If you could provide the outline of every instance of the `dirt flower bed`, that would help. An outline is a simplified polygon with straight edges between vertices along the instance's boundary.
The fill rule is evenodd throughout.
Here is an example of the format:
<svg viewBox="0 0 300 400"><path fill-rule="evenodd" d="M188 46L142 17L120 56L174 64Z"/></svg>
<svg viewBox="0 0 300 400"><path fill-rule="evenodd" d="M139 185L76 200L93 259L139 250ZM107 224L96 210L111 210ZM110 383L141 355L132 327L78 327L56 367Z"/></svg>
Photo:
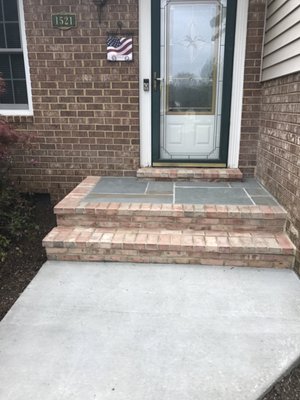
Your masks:
<svg viewBox="0 0 300 400"><path fill-rule="evenodd" d="M6 258L4 262L0 262L0 321L7 312L34 277L40 268L46 260L46 255L41 243L43 238L55 225L55 219L49 196L47 195L35 195L32 200L33 202L33 225L36 225L36 229L33 230L27 235L18 241L11 244Z"/></svg>
<svg viewBox="0 0 300 400"><path fill-rule="evenodd" d="M29 236L24 238L17 243L12 244L6 260L0 264L0 321L37 273L46 260L45 252L41 244L43 238L55 225L55 219L49 196L45 195L36 195L33 200L35 205L33 214L34 222L39 228ZM276 384L273 388L262 400L300 400L300 365L284 378Z"/></svg>
<svg viewBox="0 0 300 400"><path fill-rule="evenodd" d="M300 366L299 366L296 368L284 378L274 385L272 389L262 400L300 400Z"/></svg>

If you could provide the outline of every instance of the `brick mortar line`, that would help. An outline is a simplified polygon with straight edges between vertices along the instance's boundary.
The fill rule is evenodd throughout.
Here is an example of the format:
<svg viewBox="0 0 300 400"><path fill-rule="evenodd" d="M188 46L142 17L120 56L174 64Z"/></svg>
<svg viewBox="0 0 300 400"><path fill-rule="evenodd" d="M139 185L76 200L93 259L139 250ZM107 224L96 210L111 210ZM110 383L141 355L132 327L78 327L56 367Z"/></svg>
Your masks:
<svg viewBox="0 0 300 400"><path fill-rule="evenodd" d="M274 161L273 161L269 158L268 157L268 161L276 165L276 169L281 169L292 175L296 178L299 179L299 176L298 176L294 173L283 167ZM282 157L276 154L276 158L277 157L284 161L284 163L288 163L293 166L300 169L296 164L292 162L287 159L285 159ZM274 153L271 153L271 151L264 149L263 151L268 154L269 154L273 157L274 157ZM291 154L290 152L287 154ZM299 148L300 150L300 147Z"/></svg>
<svg viewBox="0 0 300 400"><path fill-rule="evenodd" d="M139 252L164 252L187 253L194 254L198 256L205 254L210 254L217 256L216 258L222 258L222 255L253 255L278 256L282 257L286 256L295 257L295 250L292 248L287 249L277 248L268 248L267 252L265 247L243 247L243 251L240 250L241 246L216 247L207 245L203 246L183 245L185 244L175 245L161 245L150 243L140 244L136 245L135 243L119 243L103 242L86 245L84 241L80 242L74 246L65 245L58 241L53 243L53 246L43 246L47 249L52 249L53 253L57 250L59 252L65 250L66 252L74 250L82 249L82 253L89 248L91 251L102 250L116 250L124 251L129 250Z"/></svg>
<svg viewBox="0 0 300 400"><path fill-rule="evenodd" d="M291 174L294 180L295 179L299 179L295 173L291 171L296 168L300 170L300 168L294 163L287 160L284 160L284 161L281 165L274 161L274 154L267 150L262 151L261 153L264 158L264 163L268 163L276 165L276 169L281 169L279 170L285 171L286 174ZM262 165L262 161L259 161L258 165ZM286 165L282 165L282 164L284 164Z"/></svg>
<svg viewBox="0 0 300 400"><path fill-rule="evenodd" d="M291 195L296 197L297 198L298 198L297 195L296 195L290 191L287 187L282 186L278 179L273 178L273 176L269 174L268 175L268 179L265 179L265 174L263 174L263 178L265 182L266 181L270 179L273 181L273 186L275 181L275 184L281 186L284 190L285 191L289 192ZM285 171L292 174L291 172L281 167L277 168L276 169L276 175L279 175L285 181L287 180L286 176L279 172L281 171ZM298 182L299 178L299 177L295 175L293 175L297 180ZM269 160L268 160L270 163L275 164L278 166L276 163Z"/></svg>
<svg viewBox="0 0 300 400"><path fill-rule="evenodd" d="M164 212L173 212L171 211L186 213L194 213L201 212L222 214L229 213L238 213L249 212L249 206L252 214L256 211L261 214L272 211L272 214L284 214L285 211L280 204L268 206L260 205L234 205L202 204L176 204L162 203L154 204L150 202L148 203L140 202L142 203L122 202L104 202L92 203L90 202L84 205L80 205L80 202L87 196L82 190L80 193L74 193L72 192L68 195L55 206L56 210L70 209L70 208L78 210L85 210L96 208L100 210L105 210L110 209L110 211L114 210L127 211L134 205L139 207L141 209L135 211ZM72 202L76 199L77 206L64 206L64 203ZM153 210L151 206L159 206L162 208ZM111 204L118 204L118 207L111 207ZM214 210L205 210L205 208L214 208ZM282 210L280 211L274 211L274 208ZM267 190L263 185L259 185L264 189ZM140 207L146 207L147 209L143 209ZM71 194L75 195L73 199ZM102 208L98 206L102 204ZM239 211L235 211L237 207ZM194 206L197 209L193 209ZM217 208L223 208L220 210ZM232 211L231 208L235 208ZM225 206L226 210L223 209Z"/></svg>
<svg viewBox="0 0 300 400"><path fill-rule="evenodd" d="M158 211L156 210L127 210L121 209L110 210L107 208L85 208L84 206L80 207L65 207L63 208L56 208L55 214L63 216L63 215L76 216L84 215L101 216L108 215L106 216L119 217L155 217L181 219L186 218L197 219L201 218L206 219L222 219L263 220L270 220L274 219L279 220L284 220L287 215L285 212L273 212L264 214L263 211L252 212L246 211L244 212L238 211L235 216L233 211L226 212L218 211L213 212L189 211L185 211L181 212L177 210ZM91 210L95 212L86 212L86 210ZM138 203L127 203L130 204L140 204ZM143 205L148 203L139 203Z"/></svg>
<svg viewBox="0 0 300 400"><path fill-rule="evenodd" d="M276 169L274 168L275 173L277 169L280 170L284 171L286 175L289 174L291 175L291 179L295 179L299 180L299 177L291 170L298 169L300 173L300 168L296 166L296 164L291 163L290 162L288 166L286 161L284 166L277 163L273 160L274 155L272 156L270 152L266 153L266 152L262 153L261 153L264 158L264 164L268 164L275 165ZM261 166L263 162L259 162L257 166Z"/></svg>
<svg viewBox="0 0 300 400"><path fill-rule="evenodd" d="M300 148L300 145L297 144L290 141L285 140L280 138L276 136L273 136L267 133L263 132L261 134L261 141L265 144L273 145L278 148L284 150L284 143L286 146L286 144ZM292 132L288 132L287 130L286 134L292 134ZM265 140L267 139L272 139L272 142L269 141L271 140ZM295 134L293 135L297 136L299 135ZM291 152L287 151L288 154ZM282 147L280 144L283 144ZM271 129L273 128L269 128L267 129ZM275 144L272 143L274 142Z"/></svg>
<svg viewBox="0 0 300 400"><path fill-rule="evenodd" d="M286 166L281 165L274 161L274 153L271 153L271 151L265 150L260 154L263 154L264 160L264 162L268 162L272 164L276 165L276 169L279 169L284 171L288 174L290 174L295 178L299 179L297 176L293 171L292 173L292 169L299 169L300 172L300 167L297 166L296 163L294 163L290 161L288 161L288 159L285 160L281 158L281 160L284 160L284 163ZM258 165L262 164L262 162L261 160L258 164ZM289 166L290 168L287 167Z"/></svg>
<svg viewBox="0 0 300 400"><path fill-rule="evenodd" d="M209 266L220 265L218 266L239 267L246 268L250 267L255 268L262 268L291 269L291 263L284 263L280 261L277 261L273 263L268 260L258 260L260 261L245 260L238 262L235 260L226 260L221 263L217 262L221 260L205 258L199 260L198 258L192 258L168 259L164 259L158 256L154 256L146 255L147 258L137 255L130 256L126 255L122 255L122 261L125 262L139 263L170 264L177 264L190 265L195 264ZM49 260L64 261L90 261L120 262L120 256L104 255L85 255L81 256L77 254L62 254L58 255L48 254Z"/></svg>
<svg viewBox="0 0 300 400"><path fill-rule="evenodd" d="M266 136L266 137L274 139L278 144L278 142L282 142L286 144L293 145L297 147L300 147L298 144L293 142L286 139L282 139L279 137L283 134L291 134L295 136L298 136L298 134L294 132L283 130L278 128L274 128L266 126L262 126L264 127L261 127L261 136ZM271 120L267 120L263 122L272 122L276 123L276 125L280 123L283 124L290 124L287 122L278 122ZM266 132L265 130L272 130L275 134L271 134ZM279 134L277 137L276 135L278 132ZM297 125L295 124L295 126L299 126Z"/></svg>
<svg viewBox="0 0 300 400"><path fill-rule="evenodd" d="M227 243L218 245L208 244L181 243L171 244L173 243L162 244L158 243L163 235L162 233L154 234L157 240L151 241L148 236L152 233L143 233L146 235L145 242L137 243L136 239L137 233L132 234L135 236L132 240L126 239L126 233L117 230L103 233L96 242L90 240L96 229L92 229L88 232L78 233L71 242L59 237L61 233L58 229L54 230L49 233L54 236L49 239L45 238L42 245L47 248L64 248L89 247L102 248L104 247L113 248L111 247L124 249L124 247L137 249L137 246L148 248L152 246L152 250L160 250L165 251L177 248L180 251L188 250L194 252L201 250L215 249L211 252L220 252L229 253L235 250L235 252L242 247L246 250L237 254L243 254L247 252L256 252L257 254L273 254L291 255L295 256L296 252L295 245L290 241L286 235L274 235L271 239L276 241L277 246L270 247L267 242L260 247L254 244L246 244L238 237L227 237ZM217 236L204 236L200 236L204 242L208 238L211 240L217 240ZM118 233L124 235L122 240L114 240L114 235ZM192 240L193 234L176 234L182 238L188 237ZM257 237L247 237L248 241L252 242L256 239L264 239L262 236ZM229 238L236 241L242 241L236 245L229 242ZM65 229L64 231L70 234L75 231L73 229ZM105 233L110 236L101 241ZM287 243L280 244L283 238ZM84 238L84 233L91 234ZM82 233L83 237L80 239ZM289 247L286 246L288 242ZM266 253L266 247L268 250ZM170 236L170 241L172 240Z"/></svg>
<svg viewBox="0 0 300 400"><path fill-rule="evenodd" d="M236 230L233 234L227 231L213 230L201 230L197 231L186 229L169 230L161 227L158 231L156 228L136 228L132 231L130 231L126 228L104 228L98 227L66 226L55 226L52 230L48 235L52 232L70 232L77 231L83 233L84 231L91 232L95 232L97 231L105 233L126 233L131 234L146 233L159 235L163 235L171 233L174 234L178 232L181 234L190 234L190 236L212 236L216 237L221 236L236 236L245 237L245 233L237 231ZM285 236L285 232L275 233L268 232L262 233L257 233L256 230L248 232L246 237L280 237Z"/></svg>

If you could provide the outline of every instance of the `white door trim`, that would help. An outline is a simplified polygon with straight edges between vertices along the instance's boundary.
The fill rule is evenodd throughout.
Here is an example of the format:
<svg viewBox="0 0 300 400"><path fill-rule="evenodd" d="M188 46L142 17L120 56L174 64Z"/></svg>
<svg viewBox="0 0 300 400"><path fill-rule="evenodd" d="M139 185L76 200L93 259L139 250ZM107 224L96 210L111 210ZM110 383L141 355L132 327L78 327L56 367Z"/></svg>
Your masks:
<svg viewBox="0 0 300 400"><path fill-rule="evenodd" d="M151 166L152 162L151 101L151 91L144 91L143 79L150 79L150 89L151 87L151 0L139 0L139 64L140 70L139 77L140 87L139 85L140 105L140 161L141 167ZM229 138L228 163L229 168L238 168L241 131L242 106L243 98L244 73L246 46L247 30L248 8L249 0L238 0L237 7L235 42L233 69L231 112L231 118Z"/></svg>
<svg viewBox="0 0 300 400"><path fill-rule="evenodd" d="M140 161L141 167L147 167L152 165L152 138L151 115L151 0L139 0L139 73L140 121ZM144 79L149 79L150 84L149 91L144 91L143 84L144 86Z"/></svg>
<svg viewBox="0 0 300 400"><path fill-rule="evenodd" d="M234 54L233 67L232 92L230 125L229 136L228 159L228 168L238 168L239 162L240 141L241 135L242 106L243 102L243 90L244 84L245 62L247 31L248 12L249 0L237 0L237 6L236 25Z"/></svg>

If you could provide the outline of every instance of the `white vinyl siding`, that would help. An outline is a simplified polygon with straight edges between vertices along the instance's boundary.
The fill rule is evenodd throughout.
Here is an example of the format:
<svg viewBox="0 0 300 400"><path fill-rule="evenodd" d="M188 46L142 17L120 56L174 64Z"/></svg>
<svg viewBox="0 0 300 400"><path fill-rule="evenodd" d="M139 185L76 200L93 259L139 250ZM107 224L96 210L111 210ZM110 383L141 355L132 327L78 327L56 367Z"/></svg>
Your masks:
<svg viewBox="0 0 300 400"><path fill-rule="evenodd" d="M262 69L262 80L268 80L300 71L300 0L267 0L266 21L264 43Z"/></svg>

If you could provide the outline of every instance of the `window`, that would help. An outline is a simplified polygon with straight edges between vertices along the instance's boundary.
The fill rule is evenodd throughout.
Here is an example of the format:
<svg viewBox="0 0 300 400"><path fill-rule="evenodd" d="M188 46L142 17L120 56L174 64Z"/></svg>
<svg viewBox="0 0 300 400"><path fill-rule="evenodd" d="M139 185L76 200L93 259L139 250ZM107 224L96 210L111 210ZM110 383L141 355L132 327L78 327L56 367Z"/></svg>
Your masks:
<svg viewBox="0 0 300 400"><path fill-rule="evenodd" d="M26 74L25 62L27 62L27 53L24 52L24 47L25 33L22 32L21 17L21 0L0 0L0 73L5 83L5 92L0 97L0 114L10 115L9 110L15 110L14 114L20 114L19 110L30 110L28 90L29 84Z"/></svg>

